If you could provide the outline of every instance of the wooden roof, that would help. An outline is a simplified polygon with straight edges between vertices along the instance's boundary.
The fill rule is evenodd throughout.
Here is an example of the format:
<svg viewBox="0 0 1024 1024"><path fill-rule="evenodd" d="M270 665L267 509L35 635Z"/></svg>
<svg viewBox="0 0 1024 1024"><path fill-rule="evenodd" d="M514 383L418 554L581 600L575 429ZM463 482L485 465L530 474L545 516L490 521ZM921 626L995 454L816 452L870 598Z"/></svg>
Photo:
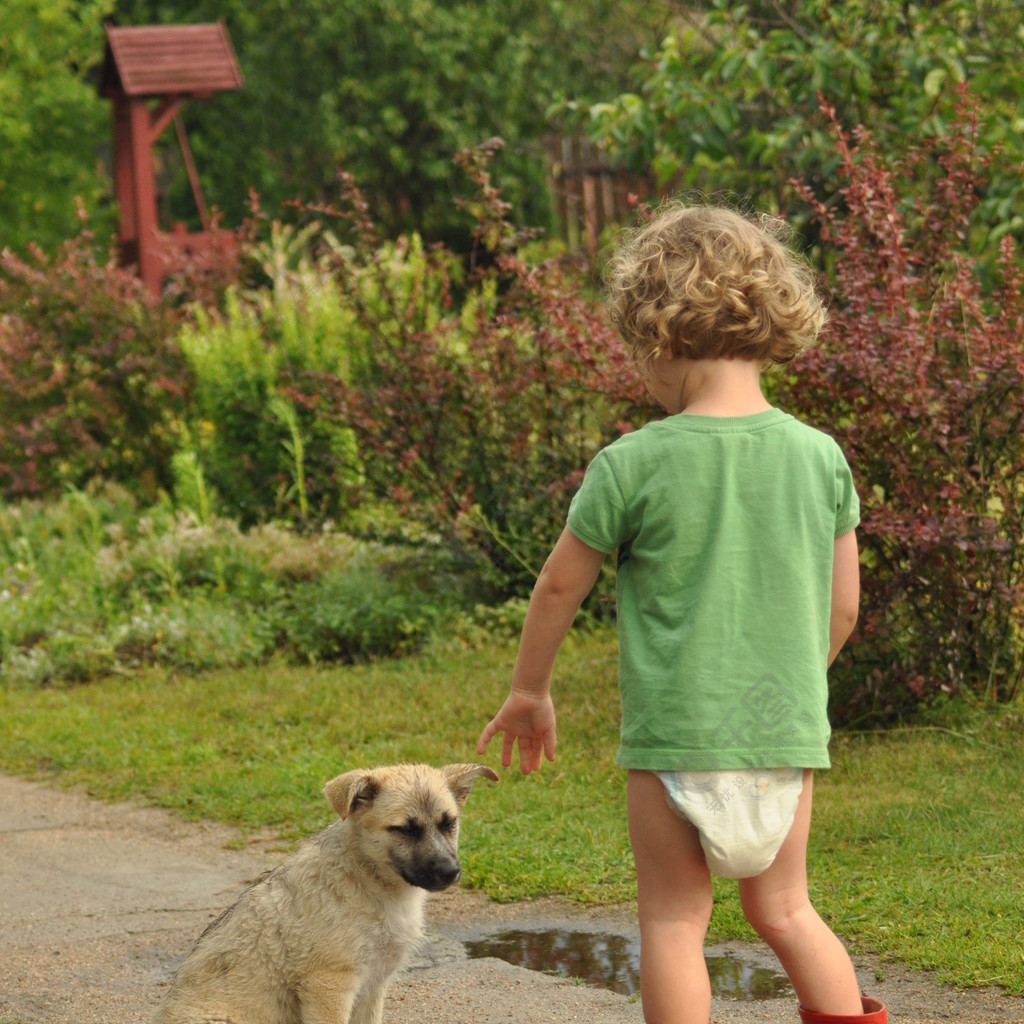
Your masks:
<svg viewBox="0 0 1024 1024"><path fill-rule="evenodd" d="M122 91L130 97L178 95L201 95L240 88L243 80L225 25L218 23L126 27L106 26L108 43L99 88L100 94L109 95Z"/></svg>

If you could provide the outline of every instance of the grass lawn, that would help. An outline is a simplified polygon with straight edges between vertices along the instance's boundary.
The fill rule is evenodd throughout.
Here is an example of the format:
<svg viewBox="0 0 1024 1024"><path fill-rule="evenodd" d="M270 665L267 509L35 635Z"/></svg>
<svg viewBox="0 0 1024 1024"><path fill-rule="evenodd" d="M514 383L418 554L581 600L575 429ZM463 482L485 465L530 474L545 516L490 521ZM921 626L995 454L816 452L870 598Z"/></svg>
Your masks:
<svg viewBox="0 0 1024 1024"><path fill-rule="evenodd" d="M156 670L65 689L0 688L0 770L84 787L99 798L140 799L194 818L212 818L248 829L270 826L293 838L324 826L331 814L319 791L327 779L348 768L386 762L475 760L475 739L506 691L515 647L505 643L490 651L440 649L414 659L326 670L272 664L259 669L186 676ZM966 986L993 984L1024 994L1024 707L988 712L961 708L934 726L834 739L834 770L818 774L810 864L813 894L822 916L855 948L874 951L912 967L932 968L939 979ZM503 901L557 891L587 904L634 899L633 865L626 836L623 771L614 765L618 718L613 634L571 636L556 668L556 702L560 711L559 758L529 779L505 771L500 785L478 784L467 806L462 843L465 882ZM752 938L740 912L734 883L716 882L715 936ZM493 744L487 760L497 768L500 746Z"/></svg>

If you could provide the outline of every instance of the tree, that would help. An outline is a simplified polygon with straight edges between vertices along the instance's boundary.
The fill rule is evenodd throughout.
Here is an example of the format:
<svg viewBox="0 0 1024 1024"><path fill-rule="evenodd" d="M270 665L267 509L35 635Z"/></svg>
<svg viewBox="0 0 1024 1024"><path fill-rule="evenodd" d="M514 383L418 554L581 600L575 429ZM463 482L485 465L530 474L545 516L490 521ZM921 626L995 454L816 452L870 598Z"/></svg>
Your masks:
<svg viewBox="0 0 1024 1024"><path fill-rule="evenodd" d="M208 201L225 212L226 223L238 223L245 211L249 187L259 192L265 209L290 200L331 202L341 196L338 169L353 174L387 234L416 230L429 241L466 242L473 227L450 200L463 187L453 160L455 153L497 135L508 141L496 169L522 223L545 224L550 221L543 139L551 129L548 108L571 88L592 99L626 87L626 71L638 47L666 17L667 3L554 0L169 0L117 0L117 14L122 24L225 19L246 79L243 90L186 107L184 116ZM192 213L184 173L175 173L169 185L177 219Z"/></svg>
<svg viewBox="0 0 1024 1024"><path fill-rule="evenodd" d="M0 209L6 229L1 242L23 253L30 239L49 247L75 233L74 196L82 196L99 239L106 236L116 220L108 169L101 155L110 144L110 111L88 78L104 55L103 21L110 16L123 25L225 20L245 75L244 89L184 106L183 115L206 199L228 225L238 225L246 214L250 188L260 194L264 207L276 210L289 200L330 202L339 196L338 169L355 175L389 235L416 229L429 240L468 241L473 226L450 201L463 184L453 163L455 153L497 135L507 140L497 168L521 223L548 224L551 215L546 176L546 137L557 125L550 112L569 91L588 102L626 89L628 69L639 47L661 36L671 1L553 0L85 0L5 0L0 26ZM184 165L169 132L158 146L162 221L198 222Z"/></svg>
<svg viewBox="0 0 1024 1024"><path fill-rule="evenodd" d="M76 197L81 197L92 211L94 228L102 234L113 227L114 214L108 203L109 187L97 152L110 133L110 112L86 77L103 56L103 21L115 0L4 0L0 26L0 246L22 251L31 240L48 247L77 233Z"/></svg>
<svg viewBox="0 0 1024 1024"><path fill-rule="evenodd" d="M771 0L739 5L725 0L681 6L676 26L657 49L645 52L635 78L635 89L603 103L582 106L596 140L633 166L654 166L662 181L710 192L733 192L765 209L782 210L795 198L788 179L797 178L812 185L818 199L835 194L837 163L827 124L818 111L819 93L836 109L838 121L847 129L866 124L882 149L903 148L906 139L942 135L951 118L956 84L967 82L981 101L978 143L983 151L1005 150L1005 171L989 182L974 215L981 243L993 243L1004 234L1023 230L1021 176L1015 164L1023 160L1024 72L1020 59L1019 9L1011 0L938 0L928 3L896 3L891 0Z"/></svg>

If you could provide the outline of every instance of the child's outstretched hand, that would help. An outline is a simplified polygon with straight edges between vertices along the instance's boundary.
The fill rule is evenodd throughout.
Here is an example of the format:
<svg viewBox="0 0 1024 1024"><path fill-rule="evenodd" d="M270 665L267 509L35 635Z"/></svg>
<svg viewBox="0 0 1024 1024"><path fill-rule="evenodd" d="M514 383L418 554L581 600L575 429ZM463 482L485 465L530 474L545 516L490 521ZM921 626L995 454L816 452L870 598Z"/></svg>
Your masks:
<svg viewBox="0 0 1024 1024"><path fill-rule="evenodd" d="M514 745L518 742L520 769L524 776L541 768L542 752L548 761L554 761L556 746L555 711L550 695L537 696L520 693L512 690L498 713L483 730L478 742L477 753L484 754L491 739L499 732L503 734L501 762L505 768L511 765Z"/></svg>

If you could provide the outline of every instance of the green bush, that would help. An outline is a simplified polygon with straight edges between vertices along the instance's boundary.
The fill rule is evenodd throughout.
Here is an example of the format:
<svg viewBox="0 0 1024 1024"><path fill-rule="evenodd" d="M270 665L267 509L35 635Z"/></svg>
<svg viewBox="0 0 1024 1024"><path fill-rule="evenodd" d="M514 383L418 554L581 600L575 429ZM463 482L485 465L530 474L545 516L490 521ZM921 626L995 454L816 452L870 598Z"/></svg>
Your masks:
<svg viewBox="0 0 1024 1024"><path fill-rule="evenodd" d="M114 624L108 632L117 670L123 671L145 665L159 665L189 672L197 672L216 668L249 666L264 662L276 649L277 639L272 626L258 608L232 597L193 591L175 601L162 604L141 603L135 605L130 616Z"/></svg>
<svg viewBox="0 0 1024 1024"><path fill-rule="evenodd" d="M129 493L112 485L69 493L57 502L0 506L0 682L42 685L80 682L150 664L188 671L259 664L276 654L299 662L360 661L416 649L428 640L439 621L453 620L480 595L464 578L467 568L437 546L388 547L325 531L302 534L272 523L243 531L233 521L211 516L206 523L164 504L140 511Z"/></svg>
<svg viewBox="0 0 1024 1024"><path fill-rule="evenodd" d="M428 636L440 617L440 610L419 593L391 580L380 571L369 566L355 571L333 571L313 581L293 585L276 602L273 620L283 638L282 643L291 655L312 662L356 662L375 657L393 656L416 648Z"/></svg>

